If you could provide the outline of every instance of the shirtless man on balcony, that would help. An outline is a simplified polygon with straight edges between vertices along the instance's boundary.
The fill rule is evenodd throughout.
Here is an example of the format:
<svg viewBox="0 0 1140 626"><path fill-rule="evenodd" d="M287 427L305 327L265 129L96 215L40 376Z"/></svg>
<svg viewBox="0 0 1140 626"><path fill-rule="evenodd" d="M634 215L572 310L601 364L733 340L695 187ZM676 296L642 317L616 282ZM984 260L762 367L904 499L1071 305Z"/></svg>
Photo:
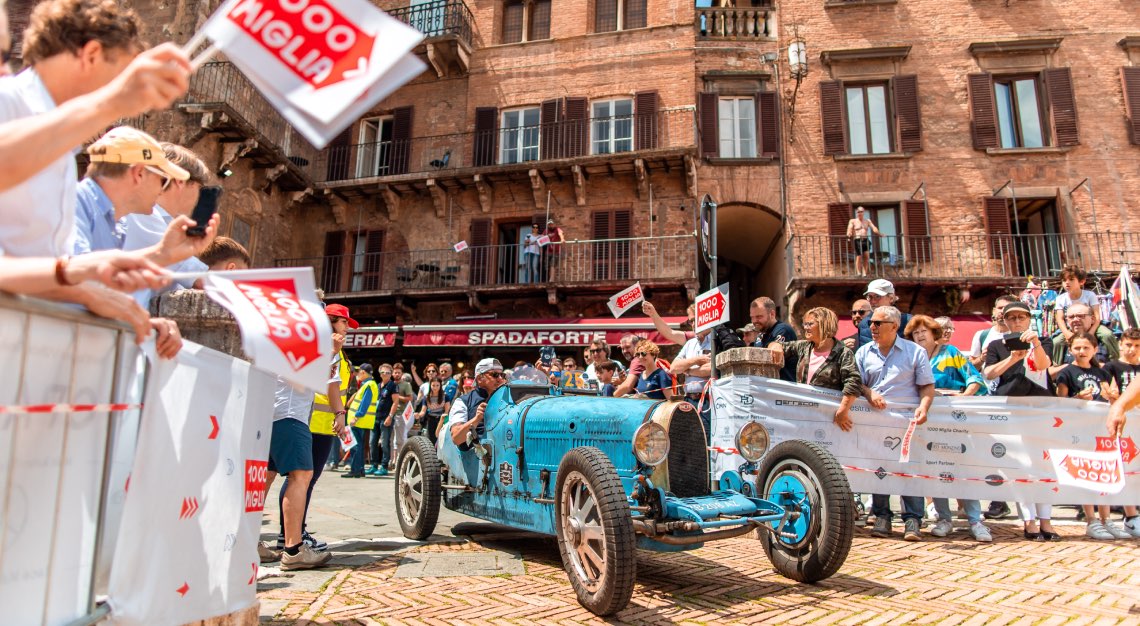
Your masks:
<svg viewBox="0 0 1140 626"><path fill-rule="evenodd" d="M863 205L856 208L856 216L850 220L847 226L847 236L853 243L856 256L855 262L857 275L861 277L868 276L870 252L872 247L871 234L880 235L879 230L867 216Z"/></svg>

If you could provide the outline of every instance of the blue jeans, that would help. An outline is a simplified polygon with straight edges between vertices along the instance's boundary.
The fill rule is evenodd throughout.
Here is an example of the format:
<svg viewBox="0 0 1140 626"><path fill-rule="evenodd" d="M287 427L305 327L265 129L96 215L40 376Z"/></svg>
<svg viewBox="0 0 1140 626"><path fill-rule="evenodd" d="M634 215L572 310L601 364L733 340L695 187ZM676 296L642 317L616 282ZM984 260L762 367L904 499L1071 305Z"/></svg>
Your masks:
<svg viewBox="0 0 1140 626"><path fill-rule="evenodd" d="M904 521L911 519L921 521L924 513L924 498L920 496L902 496L903 511L901 516ZM890 495L877 494L873 494L871 512L878 518L885 518L889 520L893 516L889 503Z"/></svg>
<svg viewBox="0 0 1140 626"><path fill-rule="evenodd" d="M371 429L364 429L353 426L352 431L358 444L351 450L350 465L350 473L359 475L363 473L365 464L365 450L370 441Z"/></svg>
<svg viewBox="0 0 1140 626"><path fill-rule="evenodd" d="M520 282L526 284L536 283L539 282L539 254L523 253L523 259L522 276Z"/></svg>
<svg viewBox="0 0 1140 626"><path fill-rule="evenodd" d="M391 459L391 450L392 444L393 426L384 426L381 417L377 415L377 425L374 431L374 438L378 438L380 450L378 465L374 463L374 467L379 467L386 468ZM374 451L376 451L376 447L374 443Z"/></svg>
<svg viewBox="0 0 1140 626"><path fill-rule="evenodd" d="M981 508L981 503L977 500L957 499L959 506L963 508L971 525L982 521ZM949 504L949 499L945 498L933 498L933 502L936 510L938 519L943 520L952 521L952 516Z"/></svg>

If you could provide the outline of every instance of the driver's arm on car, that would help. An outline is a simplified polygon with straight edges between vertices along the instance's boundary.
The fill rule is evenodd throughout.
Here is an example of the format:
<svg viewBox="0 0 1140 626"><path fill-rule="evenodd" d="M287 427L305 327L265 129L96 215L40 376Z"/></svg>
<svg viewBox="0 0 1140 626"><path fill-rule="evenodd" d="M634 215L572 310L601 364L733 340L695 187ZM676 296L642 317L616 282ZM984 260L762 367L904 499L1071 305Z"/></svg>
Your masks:
<svg viewBox="0 0 1140 626"><path fill-rule="evenodd" d="M476 410L474 417L461 423L454 424L451 429L452 439L457 446L465 444L468 439L468 433L473 431L483 419L485 408L485 404L480 404ZM466 406L461 404L456 406L464 406L464 417L466 417Z"/></svg>

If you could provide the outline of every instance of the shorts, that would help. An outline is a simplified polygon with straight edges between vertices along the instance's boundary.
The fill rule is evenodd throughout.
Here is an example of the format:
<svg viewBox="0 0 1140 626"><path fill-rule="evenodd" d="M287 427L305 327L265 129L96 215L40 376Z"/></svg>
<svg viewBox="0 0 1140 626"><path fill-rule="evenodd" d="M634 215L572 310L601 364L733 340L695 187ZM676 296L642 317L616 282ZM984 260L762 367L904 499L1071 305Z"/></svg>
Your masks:
<svg viewBox="0 0 1140 626"><path fill-rule="evenodd" d="M295 419L285 418L273 422L271 434L270 450L268 464L268 471L286 475L296 470L309 471L314 470L312 455L313 435L309 429L309 425Z"/></svg>
<svg viewBox="0 0 1140 626"><path fill-rule="evenodd" d="M867 253L871 251L871 241L867 238L855 238L854 241L854 246L856 254L860 254Z"/></svg>

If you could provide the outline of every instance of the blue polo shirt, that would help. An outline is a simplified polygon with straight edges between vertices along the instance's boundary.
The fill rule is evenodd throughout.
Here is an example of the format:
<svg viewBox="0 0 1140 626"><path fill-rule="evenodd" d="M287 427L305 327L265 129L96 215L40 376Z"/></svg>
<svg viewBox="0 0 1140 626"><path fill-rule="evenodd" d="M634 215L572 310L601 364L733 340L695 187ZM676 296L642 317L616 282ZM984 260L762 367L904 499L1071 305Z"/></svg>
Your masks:
<svg viewBox="0 0 1140 626"><path fill-rule="evenodd" d="M864 345L857 350L855 358L864 385L879 393L887 401L914 402L919 399L919 391L918 387L935 383L929 359L925 350L917 344L906 339L896 338L895 342L885 356L881 353L878 344L871 342Z"/></svg>
<svg viewBox="0 0 1140 626"><path fill-rule="evenodd" d="M122 249L125 228L115 218L114 206L109 198L95 180L88 178L78 183L77 192L76 219L72 254L77 255L103 250Z"/></svg>

